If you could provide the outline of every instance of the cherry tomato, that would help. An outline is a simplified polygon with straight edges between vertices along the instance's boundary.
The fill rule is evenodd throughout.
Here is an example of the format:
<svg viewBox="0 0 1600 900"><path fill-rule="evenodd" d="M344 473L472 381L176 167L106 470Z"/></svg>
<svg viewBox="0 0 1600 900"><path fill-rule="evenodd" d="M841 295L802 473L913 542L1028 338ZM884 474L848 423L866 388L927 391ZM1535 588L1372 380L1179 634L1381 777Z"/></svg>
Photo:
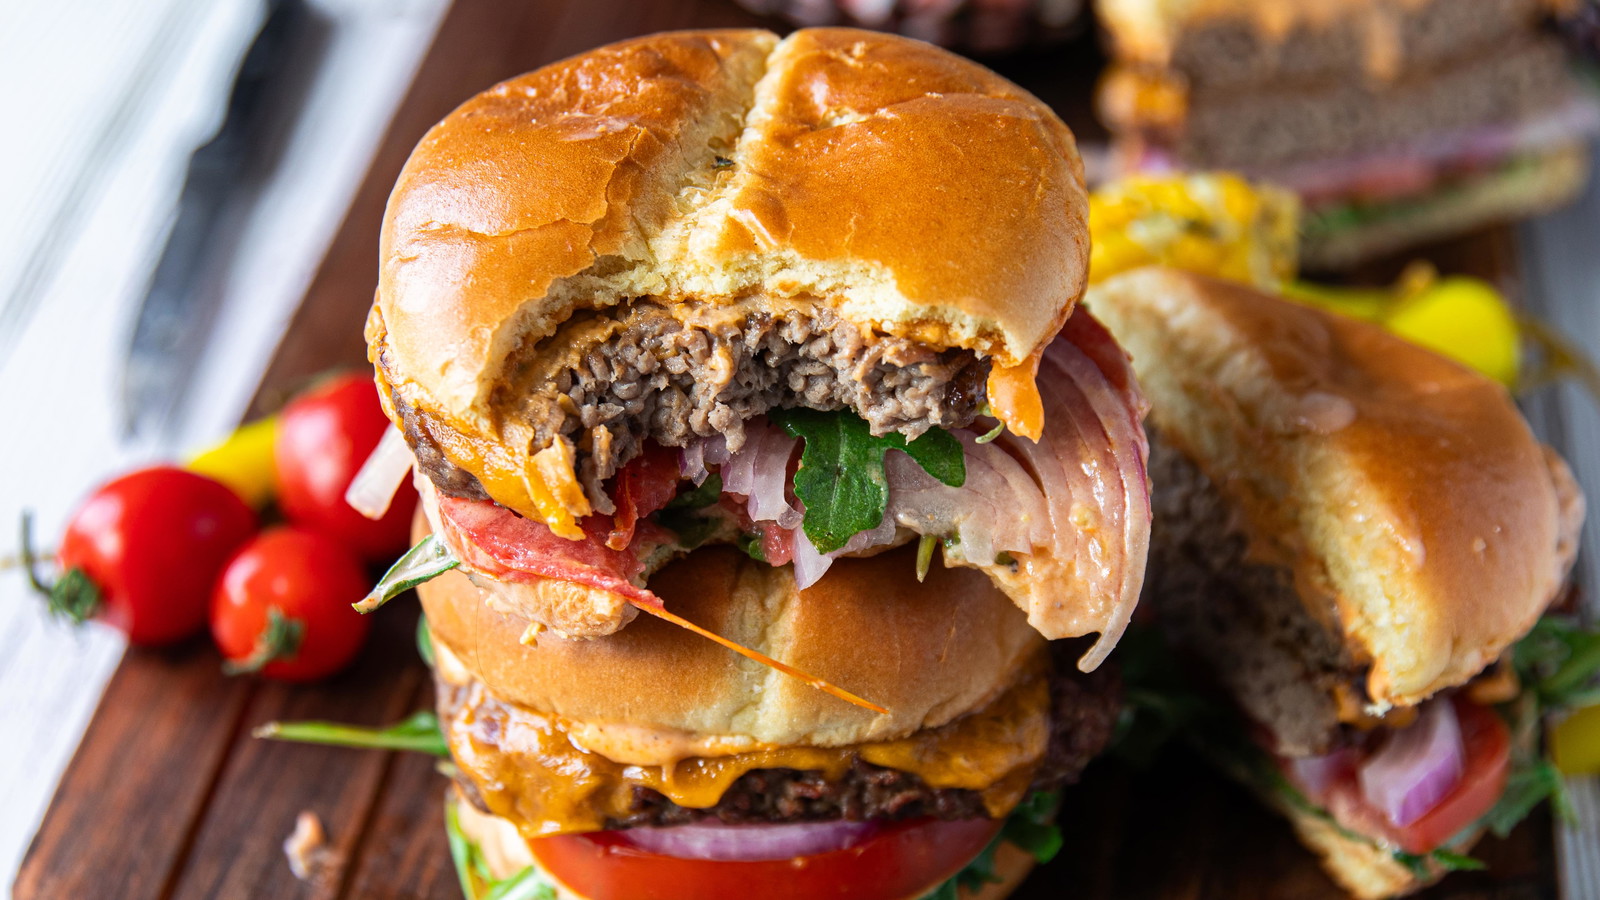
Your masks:
<svg viewBox="0 0 1600 900"><path fill-rule="evenodd" d="M1476 821L1498 801L1504 792L1510 766L1510 734L1505 721L1494 710L1463 701L1456 702L1465 753L1464 771L1458 786L1436 806L1397 834L1398 844L1410 853L1427 853L1439 847Z"/></svg>
<svg viewBox="0 0 1600 900"><path fill-rule="evenodd" d="M213 586L230 556L256 532L256 516L232 490L215 480L184 470L165 466L139 470L111 481L92 493L69 521L57 555L62 574L51 590L51 607L78 620L95 616L123 631L134 645L151 646L173 643L202 630Z"/></svg>
<svg viewBox="0 0 1600 900"><path fill-rule="evenodd" d="M893 825L858 845L842 850L793 859L746 862L724 862L686 859L647 852L628 840L624 831L545 837L528 842L541 868L587 900L744 900L752 896L767 900L811 900L824 897L840 900L895 900L923 895L960 870L992 840L1002 824L997 820L976 819L951 821L919 820Z"/></svg>
<svg viewBox="0 0 1600 900"><path fill-rule="evenodd" d="M295 398L280 414L274 449L278 503L292 523L320 530L340 540L368 561L390 562L409 546L409 529L417 501L416 489L408 482L402 485L385 517L373 522L346 504L344 493L387 429L393 427L382 411L371 376L351 375L332 379Z"/></svg>
<svg viewBox="0 0 1600 900"><path fill-rule="evenodd" d="M231 672L257 671L268 677L290 681L311 681L331 675L348 664L362 647L370 622L350 607L368 591L368 579L359 558L327 534L296 527L281 527L265 531L232 558L217 584L211 608L211 632Z"/></svg>

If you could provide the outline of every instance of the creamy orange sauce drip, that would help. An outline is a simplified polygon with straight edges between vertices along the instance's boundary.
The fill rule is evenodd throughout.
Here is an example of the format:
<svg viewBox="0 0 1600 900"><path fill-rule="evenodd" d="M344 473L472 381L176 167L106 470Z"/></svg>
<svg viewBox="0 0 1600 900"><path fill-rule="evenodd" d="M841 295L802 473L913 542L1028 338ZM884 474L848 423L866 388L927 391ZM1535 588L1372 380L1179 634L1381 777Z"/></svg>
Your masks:
<svg viewBox="0 0 1600 900"><path fill-rule="evenodd" d="M989 406L995 417L1002 421L1012 433L1037 441L1042 436L1043 426L1042 400L1036 382L1037 373L1041 358L1038 352L1016 366L993 365L987 383L987 393Z"/></svg>
<svg viewBox="0 0 1600 900"><path fill-rule="evenodd" d="M693 757L658 766L621 764L577 745L560 717L535 713L498 701L476 681L466 689L466 698L445 726L456 765L474 784L492 813L513 821L525 838L604 829L608 820L620 819L631 813L634 787L653 788L681 807L702 809L714 806L739 777L753 770L783 768L821 772L829 781L843 777L856 759L916 775L931 787L978 790L992 817L1007 815L1024 794L1048 744L1050 699L1046 677L1035 673L982 710L951 723L896 740L834 748L769 746L721 757Z"/></svg>

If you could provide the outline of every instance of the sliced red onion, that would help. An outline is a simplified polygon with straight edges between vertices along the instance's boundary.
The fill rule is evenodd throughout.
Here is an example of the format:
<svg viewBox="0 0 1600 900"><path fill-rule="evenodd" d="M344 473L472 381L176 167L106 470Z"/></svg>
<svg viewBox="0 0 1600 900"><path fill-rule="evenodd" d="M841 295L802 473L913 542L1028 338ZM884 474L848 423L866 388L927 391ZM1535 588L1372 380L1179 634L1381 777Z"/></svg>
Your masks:
<svg viewBox="0 0 1600 900"><path fill-rule="evenodd" d="M792 529L801 524L802 512L792 506L787 498L789 479L789 463L798 440L777 429L769 428L761 438L759 449L753 454L751 490L747 492L749 497L748 511L755 521L775 521L783 528Z"/></svg>
<svg viewBox="0 0 1600 900"><path fill-rule="evenodd" d="M1408 727L1391 732L1378 752L1357 773L1364 798L1398 827L1407 827L1432 809L1458 785L1464 770L1464 751L1460 729L1453 703L1446 699L1437 699L1425 705L1417 721Z"/></svg>
<svg viewBox="0 0 1600 900"><path fill-rule="evenodd" d="M833 555L824 555L818 552L808 537L802 531L796 530L792 533L793 542L792 559L796 584L802 590L807 589L820 580L830 567L833 561Z"/></svg>
<svg viewBox="0 0 1600 900"><path fill-rule="evenodd" d="M1085 672L1103 663L1128 625L1143 583L1150 528L1149 484L1146 469L1148 445L1140 422L1147 407L1136 386L1126 354L1097 321L1080 308L1042 356L1038 379L1044 406L1045 433L1037 444L1007 433L995 440L1029 470L1047 500L1052 544L1023 562L1028 602L1024 605L1031 623L1048 638L1059 638L1099 631L1100 638L1078 663ZM1075 598L1072 604L1058 602L1063 593Z"/></svg>
<svg viewBox="0 0 1600 900"><path fill-rule="evenodd" d="M697 486L703 484L709 474L704 457L705 446L703 441L695 440L680 451L680 474L688 478Z"/></svg>
<svg viewBox="0 0 1600 900"><path fill-rule="evenodd" d="M1353 772L1355 765L1355 753L1348 748L1343 748L1320 756L1290 758L1286 760L1287 774L1293 784L1313 802L1322 805L1329 789L1347 774Z"/></svg>
<svg viewBox="0 0 1600 900"><path fill-rule="evenodd" d="M810 823L734 825L700 824L660 827L629 828L624 834L631 842L650 852L685 859L724 861L750 861L788 859L817 855L855 846L877 828L872 822L833 821Z"/></svg>
<svg viewBox="0 0 1600 900"><path fill-rule="evenodd" d="M412 469L415 459L401 431L395 428L389 428L347 488L345 502L369 519L380 519L386 514L394 496Z"/></svg>
<svg viewBox="0 0 1600 900"><path fill-rule="evenodd" d="M752 521L771 521L787 529L799 527L803 510L788 500L789 463L798 442L779 429L760 420L746 422L744 443L738 452L728 453L723 437L698 439L684 450L680 462L680 471L700 484L709 473L709 466L719 466L723 492L744 495Z"/></svg>

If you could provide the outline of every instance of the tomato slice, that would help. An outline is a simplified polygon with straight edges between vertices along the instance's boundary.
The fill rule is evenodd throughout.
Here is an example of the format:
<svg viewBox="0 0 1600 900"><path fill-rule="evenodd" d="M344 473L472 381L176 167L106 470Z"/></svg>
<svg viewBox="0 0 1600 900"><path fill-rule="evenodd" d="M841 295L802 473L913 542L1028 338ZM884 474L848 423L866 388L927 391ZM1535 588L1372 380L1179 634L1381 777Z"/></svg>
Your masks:
<svg viewBox="0 0 1600 900"><path fill-rule="evenodd" d="M1438 848L1484 815L1502 797L1509 774L1510 760L1510 737L1508 725L1494 710L1458 699L1456 705L1465 751L1465 761L1463 775L1457 787L1436 806L1406 828L1397 830L1395 837L1401 848L1412 853L1426 853Z"/></svg>
<svg viewBox="0 0 1600 900"><path fill-rule="evenodd" d="M986 819L947 821L924 819L891 825L863 842L847 849L787 860L735 862L686 859L646 852L617 831L539 838L528 843L544 871L589 900L773 900L900 900L930 890L958 872L994 838L1003 823Z"/></svg>

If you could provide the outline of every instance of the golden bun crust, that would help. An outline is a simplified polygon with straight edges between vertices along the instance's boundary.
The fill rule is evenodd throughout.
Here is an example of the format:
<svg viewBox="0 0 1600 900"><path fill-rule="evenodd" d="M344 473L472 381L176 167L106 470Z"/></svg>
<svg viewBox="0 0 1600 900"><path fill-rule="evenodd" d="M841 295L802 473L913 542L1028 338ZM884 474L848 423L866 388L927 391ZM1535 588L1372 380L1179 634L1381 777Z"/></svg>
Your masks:
<svg viewBox="0 0 1600 900"><path fill-rule="evenodd" d="M935 567L921 585L914 578L913 547L865 559L843 559L802 596L788 567L776 568L750 560L732 547L712 547L696 551L653 576L651 586L671 611L722 635L888 707L887 716L863 710L744 658L698 635L645 614L618 633L585 641L543 636L533 646L519 643L526 622L490 609L481 591L455 571L418 587L432 633L471 674L502 700L593 726L615 725L680 734L684 740L728 739L785 745L837 746L894 739L950 721L991 701L1014 684L1045 645L1021 612L978 571Z"/></svg>
<svg viewBox="0 0 1600 900"><path fill-rule="evenodd" d="M477 846L492 876L498 880L511 877L530 867L537 869L555 892L556 900L587 900L583 896L557 881L539 866L521 835L510 821L478 810L452 792L446 802L454 807L462 833ZM959 893L960 900L1005 900L1034 868L1034 861L1031 856L1008 843L1002 843L995 853L994 871L1000 882L987 884L975 892L962 888ZM752 894L758 897L761 893L759 885L751 885ZM918 896L903 900L921 900ZM938 886L928 885L929 891Z"/></svg>
<svg viewBox="0 0 1600 900"><path fill-rule="evenodd" d="M977 64L919 41L851 29L805 29L782 40L765 31L670 32L612 44L502 83L469 100L429 132L413 152L393 190L384 222L379 290L367 329L372 358L401 397L467 435L493 432L487 403L509 351L546 336L575 312L635 298L733 300L753 294L802 298L883 333L977 351L1006 366L1019 364L1052 339L1086 283L1088 240L1082 167L1071 133L1042 102Z"/></svg>
<svg viewBox="0 0 1600 900"><path fill-rule="evenodd" d="M1195 461L1243 518L1252 557L1293 571L1297 591L1313 615L1342 634L1356 662L1369 662L1368 693L1377 706L1411 705L1474 676L1528 630L1559 590L1571 563L1584 503L1563 462L1535 439L1503 387L1468 369L1362 322L1338 317L1241 286L1153 267L1119 276L1094 289L1088 303L1126 349L1152 406L1150 419L1169 443Z"/></svg>

